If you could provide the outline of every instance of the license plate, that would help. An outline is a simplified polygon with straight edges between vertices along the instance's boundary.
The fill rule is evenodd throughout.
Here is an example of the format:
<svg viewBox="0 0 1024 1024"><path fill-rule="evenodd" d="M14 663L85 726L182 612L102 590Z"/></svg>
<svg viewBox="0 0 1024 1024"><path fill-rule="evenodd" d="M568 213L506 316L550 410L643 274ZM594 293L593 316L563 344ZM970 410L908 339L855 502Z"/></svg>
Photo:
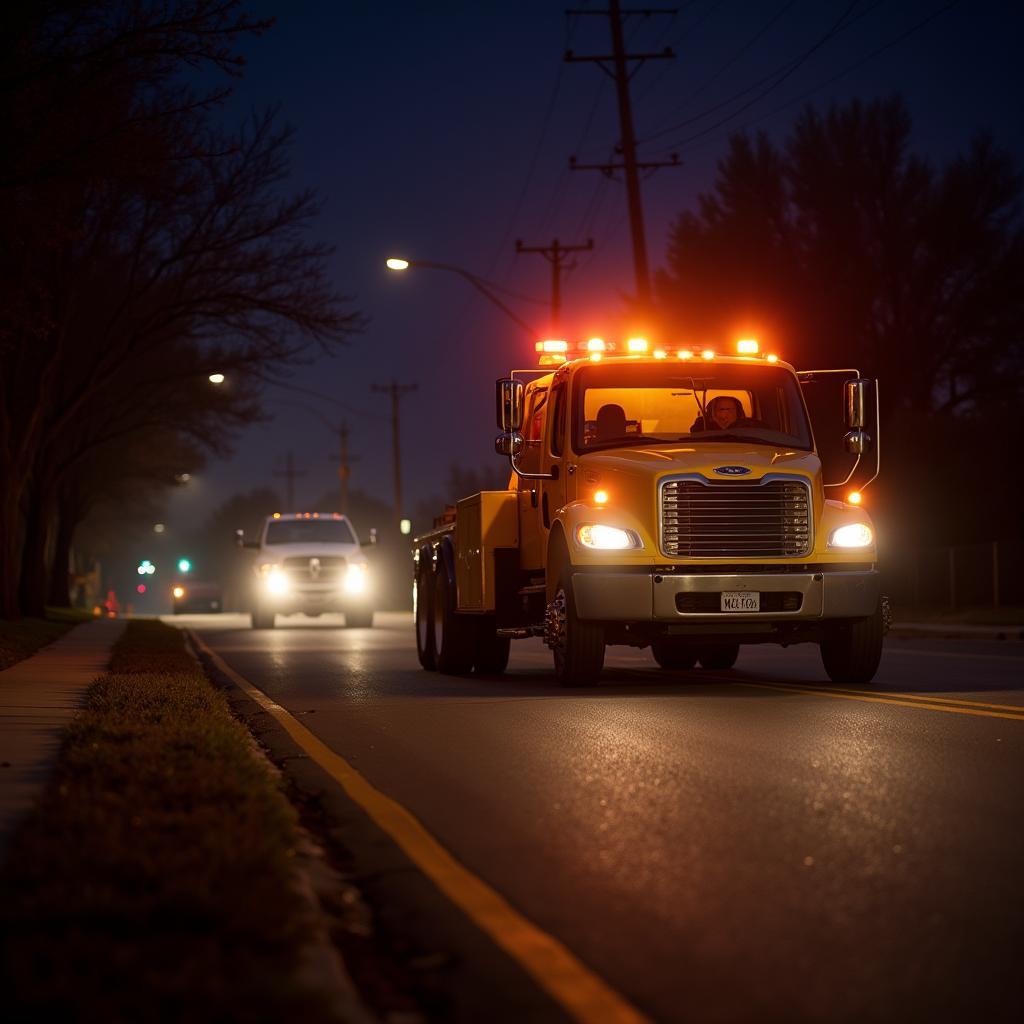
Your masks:
<svg viewBox="0 0 1024 1024"><path fill-rule="evenodd" d="M724 612L759 612L759 592L722 592L720 608Z"/></svg>

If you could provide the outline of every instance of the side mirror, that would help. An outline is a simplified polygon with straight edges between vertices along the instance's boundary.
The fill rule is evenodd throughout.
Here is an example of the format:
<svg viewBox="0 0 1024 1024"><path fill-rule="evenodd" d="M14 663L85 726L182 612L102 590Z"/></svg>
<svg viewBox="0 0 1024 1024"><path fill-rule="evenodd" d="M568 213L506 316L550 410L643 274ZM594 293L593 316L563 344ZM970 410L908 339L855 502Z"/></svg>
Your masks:
<svg viewBox="0 0 1024 1024"><path fill-rule="evenodd" d="M506 432L498 435L495 439L495 450L497 454L511 458L517 458L520 454L523 448L524 442L522 437L519 433L513 432Z"/></svg>
<svg viewBox="0 0 1024 1024"><path fill-rule="evenodd" d="M860 378L846 381L845 386L844 418L847 428L852 431L862 431L866 424L868 394L871 381Z"/></svg>
<svg viewBox="0 0 1024 1024"><path fill-rule="evenodd" d="M844 438L844 448L848 453L859 456L864 454L871 448L871 438L864 430L856 429L847 433Z"/></svg>
<svg viewBox="0 0 1024 1024"><path fill-rule="evenodd" d="M496 384L497 425L499 430L504 434L519 432L522 428L524 411L524 387L521 381L513 379L499 379Z"/></svg>
<svg viewBox="0 0 1024 1024"><path fill-rule="evenodd" d="M370 528L368 538L361 542L361 546L377 546L377 528Z"/></svg>

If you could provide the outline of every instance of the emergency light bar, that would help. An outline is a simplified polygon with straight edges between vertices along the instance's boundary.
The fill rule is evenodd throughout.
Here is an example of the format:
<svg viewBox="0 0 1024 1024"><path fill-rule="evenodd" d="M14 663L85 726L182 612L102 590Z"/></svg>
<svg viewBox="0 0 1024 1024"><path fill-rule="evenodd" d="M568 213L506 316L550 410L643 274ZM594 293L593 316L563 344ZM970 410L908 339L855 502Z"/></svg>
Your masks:
<svg viewBox="0 0 1024 1024"><path fill-rule="evenodd" d="M565 339L548 339L535 342L535 349L539 356L538 364L542 366L559 365L578 354L589 356L592 361L599 361L606 355L623 355L634 358L651 357L660 360L665 359L672 355L681 360L700 358L711 362L718 355L733 354L748 358L763 359L770 363L777 363L779 358L775 353L763 354L758 340L753 338L742 338L735 341L732 353L720 352L710 348L659 346L652 350L647 339L640 337L627 338L623 343L610 342L598 336L571 345Z"/></svg>

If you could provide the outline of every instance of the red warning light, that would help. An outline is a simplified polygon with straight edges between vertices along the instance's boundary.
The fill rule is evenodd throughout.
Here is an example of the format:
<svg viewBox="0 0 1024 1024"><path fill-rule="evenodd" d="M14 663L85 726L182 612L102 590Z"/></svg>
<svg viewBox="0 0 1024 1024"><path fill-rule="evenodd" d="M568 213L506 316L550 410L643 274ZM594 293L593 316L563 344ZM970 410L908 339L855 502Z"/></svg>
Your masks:
<svg viewBox="0 0 1024 1024"><path fill-rule="evenodd" d="M147 589L146 585L142 583L137 585L136 589L139 594L143 594L146 593Z"/></svg>

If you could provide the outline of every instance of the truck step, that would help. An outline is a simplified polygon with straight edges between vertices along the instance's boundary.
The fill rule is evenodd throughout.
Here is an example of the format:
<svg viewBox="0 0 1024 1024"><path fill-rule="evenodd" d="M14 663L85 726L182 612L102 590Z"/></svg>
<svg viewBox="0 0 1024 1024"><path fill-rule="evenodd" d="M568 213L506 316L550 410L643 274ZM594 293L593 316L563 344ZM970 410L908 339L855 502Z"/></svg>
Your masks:
<svg viewBox="0 0 1024 1024"><path fill-rule="evenodd" d="M524 639L532 637L539 637L544 635L544 628L542 624L537 624L529 627L507 628L500 628L495 631L498 637L514 639Z"/></svg>

